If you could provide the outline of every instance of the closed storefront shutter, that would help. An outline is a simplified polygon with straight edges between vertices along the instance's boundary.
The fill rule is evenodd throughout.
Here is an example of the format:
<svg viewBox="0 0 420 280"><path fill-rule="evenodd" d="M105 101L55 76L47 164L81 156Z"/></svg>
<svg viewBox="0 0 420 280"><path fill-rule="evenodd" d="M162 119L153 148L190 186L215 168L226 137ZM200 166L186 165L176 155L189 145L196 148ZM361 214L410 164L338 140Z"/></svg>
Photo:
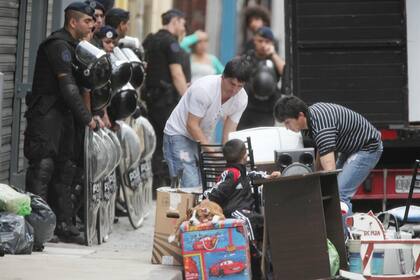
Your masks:
<svg viewBox="0 0 420 280"><path fill-rule="evenodd" d="M14 83L16 63L17 35L19 11L19 0L2 0L0 3L0 70L4 75L4 83L3 92L1 124L2 126L2 134L0 154L0 182L8 182L11 154L11 136L13 99L14 89Z"/></svg>

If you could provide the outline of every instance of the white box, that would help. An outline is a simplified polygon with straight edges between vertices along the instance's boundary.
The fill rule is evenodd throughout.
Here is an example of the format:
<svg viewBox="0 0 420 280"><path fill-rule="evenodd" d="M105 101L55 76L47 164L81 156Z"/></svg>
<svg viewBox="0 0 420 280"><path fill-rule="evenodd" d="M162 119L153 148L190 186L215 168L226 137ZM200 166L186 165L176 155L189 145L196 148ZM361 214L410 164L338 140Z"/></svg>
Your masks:
<svg viewBox="0 0 420 280"><path fill-rule="evenodd" d="M297 133L287 129L284 127L258 127L249 129L236 131L229 134L229 139L239 139L246 141L247 137L251 137L251 143L253 150L255 164L269 164L275 162L274 151L289 150L303 148L303 142L301 133Z"/></svg>

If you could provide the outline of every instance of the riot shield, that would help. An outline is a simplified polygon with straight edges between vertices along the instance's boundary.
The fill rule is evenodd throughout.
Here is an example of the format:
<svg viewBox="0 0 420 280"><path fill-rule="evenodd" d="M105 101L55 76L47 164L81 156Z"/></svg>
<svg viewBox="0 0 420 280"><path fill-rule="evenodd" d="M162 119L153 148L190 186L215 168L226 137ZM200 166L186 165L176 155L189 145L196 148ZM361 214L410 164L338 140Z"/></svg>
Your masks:
<svg viewBox="0 0 420 280"><path fill-rule="evenodd" d="M145 212L144 213L145 217L149 215L151 207L152 201L152 185L153 177L151 161L154 152L156 147L156 136L153 127L147 119L143 117L139 117L132 122L132 126L135 127L135 130L139 137L142 141L142 147L143 145L141 160L139 168L140 168L140 174L142 183L143 195L143 200Z"/></svg>
<svg viewBox="0 0 420 280"><path fill-rule="evenodd" d="M141 153L140 146L140 140L134 130L126 122L118 121L120 128L118 135L122 149L122 159L117 169L117 180L122 189L125 203L131 225L136 229L140 227L144 219L143 194L141 186L141 181L139 165Z"/></svg>
<svg viewBox="0 0 420 280"><path fill-rule="evenodd" d="M84 170L85 174L84 178L84 211L85 233L85 243L88 247L93 244L95 238L98 238L97 233L98 217L98 213L100 206L102 191L101 170L104 166L103 165L104 160L100 153L102 146L101 142L97 140L99 136L94 132L86 127L84 143Z"/></svg>
<svg viewBox="0 0 420 280"><path fill-rule="evenodd" d="M107 170L105 176L103 180L103 193L99 210L100 216L99 214L98 239L102 242L107 241L112 230L112 227L115 216L115 203L117 188L116 180L115 169L118 165L121 159L122 153L121 146L117 137L113 132L108 129L101 130L101 135L106 145L106 150L105 152L109 154L108 163L106 169Z"/></svg>

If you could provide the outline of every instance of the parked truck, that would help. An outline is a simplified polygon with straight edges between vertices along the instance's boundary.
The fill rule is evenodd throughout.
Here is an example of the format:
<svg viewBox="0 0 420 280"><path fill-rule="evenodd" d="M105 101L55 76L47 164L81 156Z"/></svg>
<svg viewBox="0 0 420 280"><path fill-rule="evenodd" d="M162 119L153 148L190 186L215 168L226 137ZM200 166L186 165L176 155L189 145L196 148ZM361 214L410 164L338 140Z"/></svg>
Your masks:
<svg viewBox="0 0 420 280"><path fill-rule="evenodd" d="M287 78L284 82L289 91L310 104L317 102L329 102L341 104L362 114L380 130L384 144L384 151L381 159L376 168L359 188L353 202L355 210L373 209L378 211L405 204L411 179L411 169L416 159L420 159L420 0L285 0L285 38L287 71ZM420 198L420 193L415 193L413 198Z"/></svg>

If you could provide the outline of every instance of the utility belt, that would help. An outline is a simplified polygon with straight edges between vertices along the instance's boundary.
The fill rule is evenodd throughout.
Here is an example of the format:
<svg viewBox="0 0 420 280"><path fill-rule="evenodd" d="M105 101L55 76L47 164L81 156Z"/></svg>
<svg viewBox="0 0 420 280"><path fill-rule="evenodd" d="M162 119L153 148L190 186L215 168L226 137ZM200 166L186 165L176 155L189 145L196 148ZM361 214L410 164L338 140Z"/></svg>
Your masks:
<svg viewBox="0 0 420 280"><path fill-rule="evenodd" d="M164 107L176 105L179 101L180 97L175 87L171 84L167 82L161 80L159 86L147 86L143 88L141 93L141 97L149 106Z"/></svg>

